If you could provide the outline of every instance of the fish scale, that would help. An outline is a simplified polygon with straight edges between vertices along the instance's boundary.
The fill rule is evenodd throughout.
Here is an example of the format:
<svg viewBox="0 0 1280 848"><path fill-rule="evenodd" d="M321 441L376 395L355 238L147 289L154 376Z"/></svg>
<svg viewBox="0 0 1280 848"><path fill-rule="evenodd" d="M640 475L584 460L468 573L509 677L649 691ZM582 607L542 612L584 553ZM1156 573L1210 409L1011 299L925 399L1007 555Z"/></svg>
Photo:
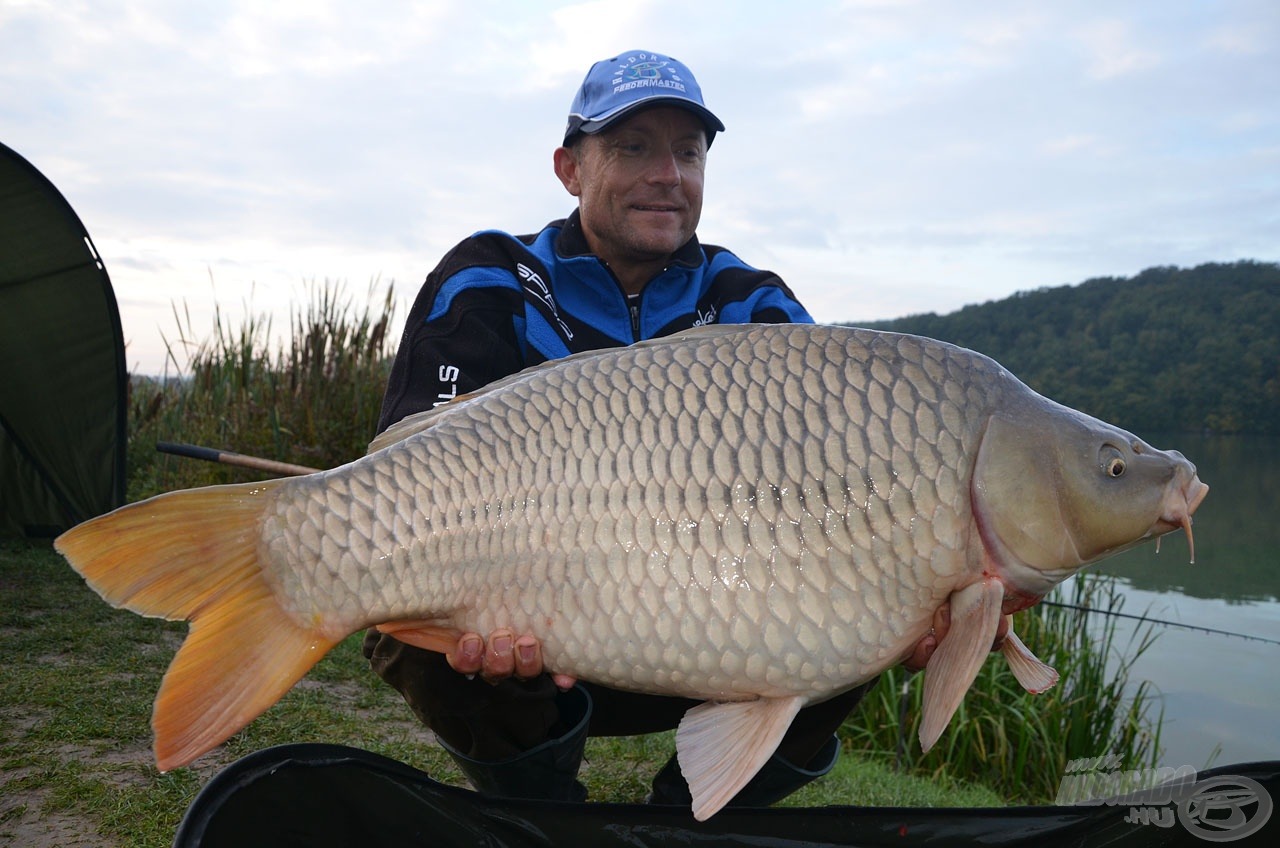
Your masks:
<svg viewBox="0 0 1280 848"><path fill-rule="evenodd" d="M924 750L934 745L974 679L1006 615L1030 605L1079 568L1119 550L1179 528L1186 529L1207 488L1181 453L1157 451L1133 435L1037 395L985 356L934 340L841 326L707 326L623 348L580 354L532 368L387 429L360 461L307 477L170 493L87 522L57 539L56 546L106 600L144 614L191 620L192 627L162 683L153 718L157 764L162 769L191 762L267 709L336 643L369 625L431 650L452 650L462 632L508 628L537 637L547 669L612 687L703 699L680 720L675 747L699 819L714 814L759 771L800 709L858 684L908 656L945 606L951 616L926 669L919 735ZM1036 693L1055 684L1057 673L1034 657L1010 629L1001 649L1020 685Z"/></svg>
<svg viewBox="0 0 1280 848"><path fill-rule="evenodd" d="M937 384L954 349L876 334L843 333L823 338L808 328L792 333L746 333L732 346L718 335L678 348L638 345L607 365L590 356L556 371L553 379L520 381L464 402L440 417L424 435L279 493L269 537L271 575L291 609L343 620L350 629L384 620L426 619L481 633L501 625L538 634L548 666L617 687L699 697L743 697L784 692L827 696L879 671L916 636L970 562L964 547L969 528L964 488L937 449L939 420L962 425L946 439L957 452L975 435L978 413L919 411L943 394ZM636 647L661 638L679 673L635 663ZM339 524L350 531L337 555L315 545L313 528ZM859 362L867 381L849 380L848 363ZM762 650L770 661L749 666L747 657ZM377 604L358 590L365 583L376 588ZM544 584L567 587L559 593L538 592ZM744 627L762 636L743 641Z"/></svg>

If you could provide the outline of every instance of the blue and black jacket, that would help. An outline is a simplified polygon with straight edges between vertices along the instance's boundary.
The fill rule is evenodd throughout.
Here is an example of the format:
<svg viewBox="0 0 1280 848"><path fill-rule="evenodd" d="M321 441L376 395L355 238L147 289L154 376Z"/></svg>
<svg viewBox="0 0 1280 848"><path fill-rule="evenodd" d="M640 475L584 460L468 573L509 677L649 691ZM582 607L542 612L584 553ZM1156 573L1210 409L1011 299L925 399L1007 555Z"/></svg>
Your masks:
<svg viewBox="0 0 1280 848"><path fill-rule="evenodd" d="M385 394L379 429L532 365L582 351L620 346L710 323L813 323L809 314L777 275L749 267L725 248L700 244L695 236L674 254L668 266L645 286L641 294L629 298L609 268L589 250L576 210L569 218L552 222L536 235L513 236L496 230L477 233L453 248L427 278L411 310Z"/></svg>

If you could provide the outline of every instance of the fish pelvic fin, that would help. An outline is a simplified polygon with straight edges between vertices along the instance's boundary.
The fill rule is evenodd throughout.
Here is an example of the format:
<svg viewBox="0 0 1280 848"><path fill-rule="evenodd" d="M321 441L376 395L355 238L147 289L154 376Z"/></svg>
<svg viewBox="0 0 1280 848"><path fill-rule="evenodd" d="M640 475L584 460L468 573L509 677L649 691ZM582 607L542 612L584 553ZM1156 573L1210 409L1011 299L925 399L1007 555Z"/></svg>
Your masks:
<svg viewBox="0 0 1280 848"><path fill-rule="evenodd" d="M977 675L992 646L1000 622L1004 588L998 579L989 578L951 594L951 626L929 661L925 671L922 714L919 735L922 751L928 752L940 737Z"/></svg>
<svg viewBox="0 0 1280 848"><path fill-rule="evenodd" d="M729 702L707 702L688 710L677 728L676 745L679 766L690 788L693 816L700 821L705 821L726 805L759 771L777 749L794 718L806 701L798 696L787 698L763 698L751 701Z"/></svg>
<svg viewBox="0 0 1280 848"><path fill-rule="evenodd" d="M1036 657L1025 644L1016 635L1011 621L1005 640L1001 647L1001 651L1007 662L1010 669L1021 686L1027 691L1033 694L1040 694L1056 685L1060 677L1056 670Z"/></svg>
<svg viewBox="0 0 1280 848"><path fill-rule="evenodd" d="M426 650L447 654L451 653L456 649L458 640L464 633L457 628L431 620L409 620L383 623L376 626L377 631L389 635L406 644Z"/></svg>
<svg viewBox="0 0 1280 848"><path fill-rule="evenodd" d="M190 631L167 670L154 705L152 722L156 765L162 772L187 764L218 745L268 709L340 640L314 624L300 623L281 607L262 573L258 557L260 514L280 480L173 492L127 506L74 527L55 540L55 547L106 601L146 616L190 621Z"/></svg>

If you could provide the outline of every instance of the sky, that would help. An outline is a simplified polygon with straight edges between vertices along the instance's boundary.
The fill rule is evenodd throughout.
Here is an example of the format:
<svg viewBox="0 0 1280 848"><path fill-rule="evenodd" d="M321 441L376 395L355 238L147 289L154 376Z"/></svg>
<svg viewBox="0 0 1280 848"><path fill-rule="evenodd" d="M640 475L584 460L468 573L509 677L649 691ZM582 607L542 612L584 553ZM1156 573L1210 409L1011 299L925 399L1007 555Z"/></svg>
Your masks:
<svg viewBox="0 0 1280 848"><path fill-rule="evenodd" d="M1033 289L1136 274L1147 267L1249 259L1280 262L1280 3L1270 0L1082 2L851 0L847 2L558 2L263 0L0 0L0 139L43 172L75 208L104 261L119 303L131 371L151 374L186 366L182 337L207 338L217 309L232 327L248 315L268 316L278 332L318 285L339 285L357 307L393 287L398 330L424 277L449 248L477 229L534 232L575 207L551 169L574 92L593 61L640 49L672 55L691 67L711 108L727 126L710 151L699 237L780 274L819 322L866 321L961 308Z"/></svg>

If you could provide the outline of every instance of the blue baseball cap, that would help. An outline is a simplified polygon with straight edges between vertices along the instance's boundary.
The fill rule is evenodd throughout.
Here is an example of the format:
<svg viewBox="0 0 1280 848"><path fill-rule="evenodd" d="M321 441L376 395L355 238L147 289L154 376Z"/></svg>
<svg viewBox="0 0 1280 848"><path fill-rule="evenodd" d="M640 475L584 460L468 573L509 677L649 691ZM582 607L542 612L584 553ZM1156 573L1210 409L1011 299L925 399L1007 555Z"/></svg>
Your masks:
<svg viewBox="0 0 1280 848"><path fill-rule="evenodd" d="M704 104L701 91L693 75L685 65L671 57L647 51L633 51L595 63L589 70L571 105L564 140L565 145L578 133L594 134L642 108L662 104L685 108L698 116L706 126L708 146L717 131L724 131L724 125Z"/></svg>

